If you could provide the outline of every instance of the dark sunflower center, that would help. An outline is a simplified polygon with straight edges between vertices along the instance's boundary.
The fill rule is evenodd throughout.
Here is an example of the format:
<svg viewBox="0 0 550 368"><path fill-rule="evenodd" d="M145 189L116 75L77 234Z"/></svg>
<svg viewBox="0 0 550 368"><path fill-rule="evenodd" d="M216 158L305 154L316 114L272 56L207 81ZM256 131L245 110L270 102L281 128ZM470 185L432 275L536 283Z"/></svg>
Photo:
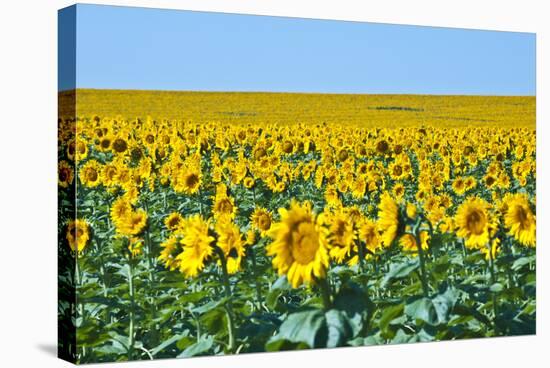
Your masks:
<svg viewBox="0 0 550 368"><path fill-rule="evenodd" d="M191 188L196 186L198 184L199 180L198 176L195 174L191 174L187 176L186 181L186 186Z"/></svg>
<svg viewBox="0 0 550 368"><path fill-rule="evenodd" d="M78 151L80 154L84 154L86 151L86 145L84 143L80 143L79 145L78 143Z"/></svg>
<svg viewBox="0 0 550 368"><path fill-rule="evenodd" d="M335 235L339 237L341 237L345 234L346 228L346 224L345 222L340 220L340 221L337 222L337 225L335 231Z"/></svg>
<svg viewBox="0 0 550 368"><path fill-rule="evenodd" d="M259 217L258 222L260 229L265 230L269 229L271 222L268 215L263 215Z"/></svg>
<svg viewBox="0 0 550 368"><path fill-rule="evenodd" d="M114 141L113 146L113 148L116 152L121 153L127 150L128 146L126 141L124 139L118 138Z"/></svg>
<svg viewBox="0 0 550 368"><path fill-rule="evenodd" d="M314 260L319 246L319 236L315 229L314 224L308 221L297 223L295 230L291 234L291 249L294 260L300 264L304 265L308 264Z"/></svg>
<svg viewBox="0 0 550 368"><path fill-rule="evenodd" d="M400 176L402 174L403 170L401 166L399 165L395 165L393 169L393 172L394 176Z"/></svg>
<svg viewBox="0 0 550 368"><path fill-rule="evenodd" d="M220 212L225 213L231 213L233 209L233 206L230 200L226 199L221 200L218 207Z"/></svg>
<svg viewBox="0 0 550 368"><path fill-rule="evenodd" d="M68 174L67 169L61 169L59 173L59 179L62 183L63 182L67 181L69 177L69 172Z"/></svg>
<svg viewBox="0 0 550 368"><path fill-rule="evenodd" d="M264 148L258 148L255 152L254 157L255 155L255 159L259 159L265 156L266 156L266 152Z"/></svg>
<svg viewBox="0 0 550 368"><path fill-rule="evenodd" d="M90 181L95 182L98 178L98 173L95 169L91 168L87 171L87 179Z"/></svg>
<svg viewBox="0 0 550 368"><path fill-rule="evenodd" d="M340 161L345 161L348 157L349 155L347 151L346 150L342 150L342 152L341 150L338 157Z"/></svg>
<svg viewBox="0 0 550 368"><path fill-rule="evenodd" d="M389 145L387 141L385 140L381 140L381 141L377 143L377 148L376 148L379 153L385 153L388 151L389 147Z"/></svg>
<svg viewBox="0 0 550 368"><path fill-rule="evenodd" d="M403 147L400 145L395 145L394 150L394 151L396 154L400 154L403 150Z"/></svg>
<svg viewBox="0 0 550 368"><path fill-rule="evenodd" d="M175 227L179 224L179 218L175 217L171 219L170 218L169 224L168 224L170 228L174 228Z"/></svg>
<svg viewBox="0 0 550 368"><path fill-rule="evenodd" d="M527 212L525 208L521 206L517 206L516 215L522 229L524 229L528 227L529 223L529 217Z"/></svg>
<svg viewBox="0 0 550 368"><path fill-rule="evenodd" d="M485 220L484 214L477 210L473 210L472 212L468 214L467 219L467 226L470 231L474 234L478 235L482 233L483 233Z"/></svg>
<svg viewBox="0 0 550 368"><path fill-rule="evenodd" d="M283 151L286 153L291 153L293 150L293 146L292 142L286 141L283 145Z"/></svg>
<svg viewBox="0 0 550 368"><path fill-rule="evenodd" d="M139 225L142 221L142 216L140 215L136 215L138 216L132 216L131 222L133 226L135 226Z"/></svg>

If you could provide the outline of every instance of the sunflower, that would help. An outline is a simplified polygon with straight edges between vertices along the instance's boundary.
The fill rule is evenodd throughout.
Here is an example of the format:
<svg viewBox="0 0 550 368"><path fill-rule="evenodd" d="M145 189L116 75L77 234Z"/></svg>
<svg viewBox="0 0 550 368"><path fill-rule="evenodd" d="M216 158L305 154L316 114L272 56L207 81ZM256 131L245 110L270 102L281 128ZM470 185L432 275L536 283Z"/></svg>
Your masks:
<svg viewBox="0 0 550 368"><path fill-rule="evenodd" d="M377 153L381 154L385 154L390 152L390 148L391 150L389 143L384 139L382 139L376 143L376 149Z"/></svg>
<svg viewBox="0 0 550 368"><path fill-rule="evenodd" d="M172 271L178 268L180 263L178 259L176 259L176 255L177 251L181 249L178 238L176 236L172 236L160 244L162 250L158 259L160 261L164 263L166 268L170 269Z"/></svg>
<svg viewBox="0 0 550 368"><path fill-rule="evenodd" d="M88 155L88 145L82 140L78 139L76 143L75 150L76 157L76 161L79 162L85 159Z"/></svg>
<svg viewBox="0 0 550 368"><path fill-rule="evenodd" d="M399 242L403 250L414 255L418 254L418 247L416 239L412 234L408 233L402 236ZM429 246L428 243L430 237L428 232L423 230L424 231L420 231L419 236L422 250L427 250Z"/></svg>
<svg viewBox="0 0 550 368"><path fill-rule="evenodd" d="M401 163L402 162L397 161L391 163L388 168L390 176L393 180L400 180L405 179L408 173L405 171Z"/></svg>
<svg viewBox="0 0 550 368"><path fill-rule="evenodd" d="M110 215L118 233L128 236L138 234L144 229L147 222L147 213L141 209L134 211L130 201L126 195L124 195L116 199L111 208Z"/></svg>
<svg viewBox="0 0 550 368"><path fill-rule="evenodd" d="M68 224L66 238L72 251L76 251L81 252L86 246L90 238L89 225L85 220L77 219L75 220L71 220Z"/></svg>
<svg viewBox="0 0 550 368"><path fill-rule="evenodd" d="M246 237L245 242L246 245L254 245L256 242L256 233L253 229L249 229L246 233Z"/></svg>
<svg viewBox="0 0 550 368"><path fill-rule="evenodd" d="M463 178L459 177L454 180L452 184L452 188L455 193L459 195L463 195L466 190L466 186Z"/></svg>
<svg viewBox="0 0 550 368"><path fill-rule="evenodd" d="M418 212L418 210L417 206L412 203L407 203L406 208L406 213L407 217L411 220L415 220Z"/></svg>
<svg viewBox="0 0 550 368"><path fill-rule="evenodd" d="M137 202L139 198L139 194L140 194L138 187L135 185L128 185L124 188L125 192L123 196L134 206Z"/></svg>
<svg viewBox="0 0 550 368"><path fill-rule="evenodd" d="M193 215L184 222L182 229L183 240L182 238L183 250L176 258L179 263L179 270L188 277L195 277L203 269L208 258L212 256L213 250L211 243L216 239L209 234L210 223L206 221L199 215Z"/></svg>
<svg viewBox="0 0 550 368"><path fill-rule="evenodd" d="M117 137L112 143L112 148L116 154L121 154L127 151L129 146L127 140L126 140L122 137Z"/></svg>
<svg viewBox="0 0 550 368"><path fill-rule="evenodd" d="M102 168L100 163L93 159L86 162L81 168L79 172L79 177L82 184L88 187L94 187L98 186L101 182L101 175Z"/></svg>
<svg viewBox="0 0 550 368"><path fill-rule="evenodd" d="M143 249L144 243L143 239L135 237L131 237L129 240L128 249L130 252L132 257L136 257L142 254L143 253Z"/></svg>
<svg viewBox="0 0 550 368"><path fill-rule="evenodd" d="M486 260L496 259L497 255L500 251L500 244L501 242L499 238L494 238L491 242L490 248L489 246L483 247L480 249L481 253L485 255Z"/></svg>
<svg viewBox="0 0 550 368"><path fill-rule="evenodd" d="M381 248L381 244L380 233L379 235L377 224L373 221L367 218L363 218L360 222L358 231L359 239L365 243L367 249L372 253L374 253Z"/></svg>
<svg viewBox="0 0 550 368"><path fill-rule="evenodd" d="M248 189L250 189L254 186L255 182L253 178L251 177L246 177L243 181L244 186Z"/></svg>
<svg viewBox="0 0 550 368"><path fill-rule="evenodd" d="M489 204L483 199L476 197L469 197L465 202L461 204L456 213L455 217L455 221L458 236L466 239L464 244L469 248L480 248L485 247L489 240L489 227L490 223L489 218Z"/></svg>
<svg viewBox="0 0 550 368"><path fill-rule="evenodd" d="M183 218L180 214L176 212L172 212L170 215L165 218L164 223L167 228L172 231L176 230L183 222Z"/></svg>
<svg viewBox="0 0 550 368"><path fill-rule="evenodd" d="M494 187L497 182L497 178L493 175L486 175L483 179L486 187L489 188L490 188Z"/></svg>
<svg viewBox="0 0 550 368"><path fill-rule="evenodd" d="M268 256L274 256L272 263L280 275L286 274L291 285L296 288L303 284L311 284L315 282L315 278L324 278L329 261L327 238L327 231L322 225L322 218L317 216L313 213L309 201L301 204L293 200L290 205L290 209L280 208L279 213L282 221L274 224L268 234L273 240L266 248Z"/></svg>
<svg viewBox="0 0 550 368"><path fill-rule="evenodd" d="M227 271L229 274L233 274L241 269L241 261L245 254L244 242L238 227L234 223L227 221L217 222L215 230L218 235L217 246L223 251L226 261Z"/></svg>
<svg viewBox="0 0 550 368"><path fill-rule="evenodd" d="M61 187L66 188L70 185L72 184L74 177L74 170L71 166L67 161L63 160L59 162L58 169L58 185Z"/></svg>
<svg viewBox="0 0 550 368"><path fill-rule="evenodd" d="M110 135L105 135L99 139L99 141L97 145L98 149L102 152L106 152L110 151L112 147L113 139Z"/></svg>
<svg viewBox="0 0 550 368"><path fill-rule="evenodd" d="M342 263L345 258L349 257L355 245L354 241L356 237L354 232L353 225L348 215L341 211L335 214L327 216L327 222L329 225L329 235L328 239L329 245L329 255L338 263Z"/></svg>
<svg viewBox="0 0 550 368"><path fill-rule="evenodd" d="M510 178L506 173L502 173L498 176L497 180L497 184L499 188L504 189L508 189L510 186Z"/></svg>
<svg viewBox="0 0 550 368"><path fill-rule="evenodd" d="M332 185L330 185L326 187L324 195L325 199L326 202L328 207L335 207L340 203L340 199L338 193L338 191L336 187Z"/></svg>
<svg viewBox="0 0 550 368"><path fill-rule="evenodd" d="M532 212L528 198L525 194L516 194L507 198L506 205L507 209L504 215L504 222L509 234L515 238L519 242L524 245L532 247L536 247L536 216Z"/></svg>
<svg viewBox="0 0 550 368"><path fill-rule="evenodd" d="M128 187L132 182L133 178L133 174L131 169L122 164L118 165L117 166L117 171L118 173L116 178L117 184L124 188Z"/></svg>
<svg viewBox="0 0 550 368"><path fill-rule="evenodd" d="M442 233L451 233L454 229L454 221L452 217L446 216L445 215L438 225L438 230Z"/></svg>
<svg viewBox="0 0 550 368"><path fill-rule="evenodd" d="M470 190L476 187L477 186L477 182L475 178L473 176L469 176L464 179L464 183L466 191Z"/></svg>
<svg viewBox="0 0 550 368"><path fill-rule="evenodd" d="M272 224L272 216L270 212L266 209L261 207L257 207L251 215L252 224L255 229L259 230L262 236L265 236L270 229Z"/></svg>
<svg viewBox="0 0 550 368"><path fill-rule="evenodd" d="M274 190L275 193L280 193L284 191L286 187L285 183L284 181L280 181L276 183Z"/></svg>
<svg viewBox="0 0 550 368"><path fill-rule="evenodd" d="M110 187L116 184L117 183L118 169L118 165L112 162L105 165L101 173L101 180L104 185L108 187Z"/></svg>
<svg viewBox="0 0 550 368"><path fill-rule="evenodd" d="M202 182L200 172L199 170L187 170L183 169L176 177L174 183L174 187L175 191L180 192L187 194L194 194L198 192Z"/></svg>
<svg viewBox="0 0 550 368"><path fill-rule="evenodd" d="M125 235L136 235L142 232L147 222L147 214L144 210L138 209L137 211L133 211L127 215L123 222L118 225L117 230L121 233Z"/></svg>
<svg viewBox="0 0 550 368"><path fill-rule="evenodd" d="M289 154L293 153L295 147L293 143L291 141L287 140L281 146L282 153Z"/></svg>
<svg viewBox="0 0 550 368"><path fill-rule="evenodd" d="M399 207L395 200L386 192L382 196L379 204L378 217L378 226L382 233L382 243L387 247L391 245L394 240L398 235L399 223Z"/></svg>
<svg viewBox="0 0 550 368"><path fill-rule="evenodd" d="M131 213L132 209L131 203L123 195L114 201L111 208L110 215L112 220L114 224L122 223L129 213Z"/></svg>
<svg viewBox="0 0 550 368"><path fill-rule="evenodd" d="M402 199L405 193L405 188L404 186L400 181L393 186L393 193L396 199Z"/></svg>
<svg viewBox="0 0 550 368"><path fill-rule="evenodd" d="M237 212L237 208L234 203L234 199L231 196L217 193L214 199L214 203L212 209L214 217L217 221L223 219L228 219L233 220Z"/></svg>
<svg viewBox="0 0 550 368"><path fill-rule="evenodd" d="M71 140L67 145L67 151L66 149L67 158L72 161L76 160L75 159L76 149L76 142L73 140Z"/></svg>
<svg viewBox="0 0 550 368"><path fill-rule="evenodd" d="M366 180L364 177L360 176L355 179L351 186L352 194L354 198L359 199L363 198L366 190L367 185Z"/></svg>

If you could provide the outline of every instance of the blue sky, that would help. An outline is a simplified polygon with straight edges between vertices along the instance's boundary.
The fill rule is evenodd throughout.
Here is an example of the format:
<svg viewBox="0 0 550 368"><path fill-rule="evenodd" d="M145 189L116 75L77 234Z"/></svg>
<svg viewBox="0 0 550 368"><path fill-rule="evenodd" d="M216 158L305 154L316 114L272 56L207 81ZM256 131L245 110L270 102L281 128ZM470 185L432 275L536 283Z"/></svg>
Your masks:
<svg viewBox="0 0 550 368"><path fill-rule="evenodd" d="M536 91L535 58L535 34L366 23L169 10L91 5L77 5L76 47L76 87L83 88L231 91L265 91L356 93L480 94L485 95L534 95ZM74 87L71 68L59 65L59 86L61 90ZM64 30L72 17L61 14L60 29ZM64 57L65 47L60 47L60 58ZM72 39L61 35L60 42Z"/></svg>

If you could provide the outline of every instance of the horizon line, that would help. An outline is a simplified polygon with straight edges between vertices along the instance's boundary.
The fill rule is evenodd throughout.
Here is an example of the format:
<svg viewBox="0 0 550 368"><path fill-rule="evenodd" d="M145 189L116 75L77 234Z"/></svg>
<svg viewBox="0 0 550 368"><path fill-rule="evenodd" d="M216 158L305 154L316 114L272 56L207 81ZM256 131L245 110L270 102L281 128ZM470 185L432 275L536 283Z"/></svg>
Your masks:
<svg viewBox="0 0 550 368"><path fill-rule="evenodd" d="M536 97L536 94L485 94L463 93L420 93L402 92L390 93L386 92L382 93L370 92L330 92L308 91L275 91L255 90L251 91L247 90L242 91L238 90L202 90L168 89L142 89L106 88L98 88L79 87L75 88L59 90L57 94L80 90L97 91L124 91L147 92L160 92L183 93L229 93L270 94L304 94L327 95L398 95L407 96L446 96L485 97Z"/></svg>

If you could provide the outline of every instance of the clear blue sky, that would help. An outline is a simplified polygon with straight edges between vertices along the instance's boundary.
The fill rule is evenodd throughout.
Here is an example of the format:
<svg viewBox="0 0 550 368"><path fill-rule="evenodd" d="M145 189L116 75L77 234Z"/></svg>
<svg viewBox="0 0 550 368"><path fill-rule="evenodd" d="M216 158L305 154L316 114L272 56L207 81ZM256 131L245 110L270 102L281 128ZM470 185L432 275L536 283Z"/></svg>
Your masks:
<svg viewBox="0 0 550 368"><path fill-rule="evenodd" d="M320 20L137 8L89 5L77 5L76 56L77 60L76 85L80 88L234 91L275 91L353 93L479 94L491 95L534 95L536 90L535 61L535 34L502 32ZM70 68L60 68L59 85L61 90L73 87ZM61 29L67 21L60 20Z"/></svg>

